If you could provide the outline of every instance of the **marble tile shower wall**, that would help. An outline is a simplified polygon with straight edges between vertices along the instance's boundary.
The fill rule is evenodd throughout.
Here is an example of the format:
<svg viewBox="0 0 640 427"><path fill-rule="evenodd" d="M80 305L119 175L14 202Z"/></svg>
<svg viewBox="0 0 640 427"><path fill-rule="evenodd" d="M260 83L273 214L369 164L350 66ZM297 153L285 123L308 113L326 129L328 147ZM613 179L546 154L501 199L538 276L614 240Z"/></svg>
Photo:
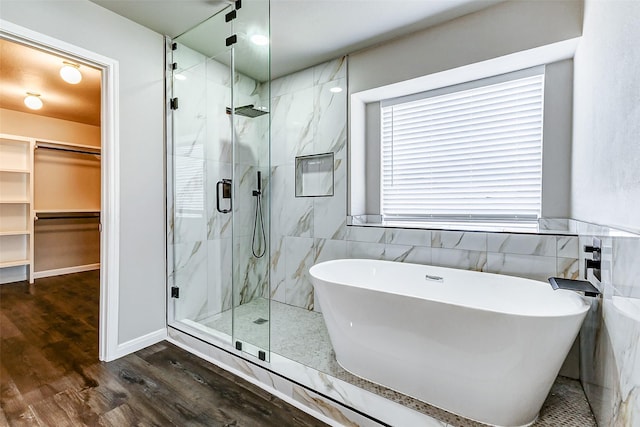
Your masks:
<svg viewBox="0 0 640 427"><path fill-rule="evenodd" d="M271 85L272 132L271 147L272 178L271 185L271 283L270 296L278 301L301 307L313 308L313 296L306 270L316 261L316 239L341 239L346 231L346 58L341 58L274 80ZM334 152L334 195L330 197L295 197L295 156ZM338 93L328 90L336 87L344 89Z"/></svg>
<svg viewBox="0 0 640 427"><path fill-rule="evenodd" d="M580 379L599 426L633 426L640 425L640 235L619 232L605 227L584 225L579 231L581 247L586 244L591 244L594 237L601 238L603 247L603 266L600 287L604 295L602 299L594 300L590 311L580 333ZM589 278L593 281L597 280L590 273ZM584 273L584 266L581 266L581 277Z"/></svg>
<svg viewBox="0 0 640 427"><path fill-rule="evenodd" d="M181 301L176 306L175 319L201 320L230 308L232 303L232 250L237 259L235 277L242 278L241 286L235 286L234 300L248 299L267 282L268 263L264 260L254 263L250 248L253 200L251 192L256 186L255 179L258 168L268 171L263 163L267 149L259 142L268 132L268 116L255 119L236 117L234 132L236 137L235 158L235 171L232 161L232 141L230 116L226 114L226 108L231 105L231 75L229 67L180 44L173 57L184 80L174 80L174 95L180 98L179 109L173 112L173 152L169 160L173 166L174 189L169 200L175 200L170 213L169 242L173 242L173 271L169 280L181 287ZM218 212L216 208L216 184L220 179L232 177L234 173L236 243L232 249L232 226L231 215ZM259 104L262 85L250 78L236 72L234 80L235 105ZM190 195L189 199L180 199L186 194Z"/></svg>
<svg viewBox="0 0 640 427"><path fill-rule="evenodd" d="M283 77L272 82L272 230L271 297L278 301L303 308L320 310L315 302L308 270L314 263L339 258L369 258L429 264L514 275L546 281L551 276L578 278L578 237L547 235L542 236L496 233L456 232L346 226L346 129L347 105L346 90L335 94L327 89L337 86L345 88L346 72L346 61L341 58ZM335 152L334 177L334 195L330 197L295 198L295 156L321 153Z"/></svg>

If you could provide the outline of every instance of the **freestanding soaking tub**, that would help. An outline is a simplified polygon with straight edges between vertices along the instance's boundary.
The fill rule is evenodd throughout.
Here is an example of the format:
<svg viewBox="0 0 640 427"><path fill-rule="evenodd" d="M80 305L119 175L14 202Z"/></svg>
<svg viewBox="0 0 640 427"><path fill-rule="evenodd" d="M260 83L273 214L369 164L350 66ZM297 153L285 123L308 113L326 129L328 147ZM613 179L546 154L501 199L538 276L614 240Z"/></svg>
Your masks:
<svg viewBox="0 0 640 427"><path fill-rule="evenodd" d="M346 259L318 263L309 270L337 359L341 366L351 373L467 418L497 426L521 426L533 423L581 326L589 306L577 293L562 290L554 291L547 283L526 279L495 274L397 262L355 259Z"/></svg>

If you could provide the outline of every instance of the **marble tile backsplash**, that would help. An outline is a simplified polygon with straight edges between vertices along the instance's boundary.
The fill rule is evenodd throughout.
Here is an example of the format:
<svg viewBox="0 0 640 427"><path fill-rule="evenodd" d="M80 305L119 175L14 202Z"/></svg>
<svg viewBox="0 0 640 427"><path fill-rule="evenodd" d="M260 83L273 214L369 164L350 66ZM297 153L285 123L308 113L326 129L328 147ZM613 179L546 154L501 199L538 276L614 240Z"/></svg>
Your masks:
<svg viewBox="0 0 640 427"><path fill-rule="evenodd" d="M543 242L535 243L527 236L526 247L516 247L515 251L528 252L532 254L524 254L486 251L481 249L487 246L487 240L492 237L490 233L453 233L423 230L386 229L367 227L360 228L350 227L347 240L288 236L284 237L286 248L283 258L272 262L272 275L280 270L279 263L285 263L288 273L284 278L287 296L274 296L276 300L308 309L314 309L309 304L313 299L313 289L307 271L314 263L341 258L364 258L416 263L510 275L538 280L546 282L549 277L556 276L568 278L579 278L579 263L577 258L556 257L556 239L565 239L564 236L543 236ZM538 247L547 247L555 255L549 256L537 255ZM480 250L460 249L460 247L478 248ZM501 241L509 238L500 234ZM431 242L436 242L437 246L432 246ZM309 260L315 261L309 265ZM443 234L448 238L442 239Z"/></svg>

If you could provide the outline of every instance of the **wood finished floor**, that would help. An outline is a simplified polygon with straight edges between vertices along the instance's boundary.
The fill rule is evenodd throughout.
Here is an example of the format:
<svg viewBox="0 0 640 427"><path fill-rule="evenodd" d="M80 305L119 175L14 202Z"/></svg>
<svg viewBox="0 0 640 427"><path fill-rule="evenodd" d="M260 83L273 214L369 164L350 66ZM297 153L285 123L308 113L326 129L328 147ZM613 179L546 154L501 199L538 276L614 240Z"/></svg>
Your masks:
<svg viewBox="0 0 640 427"><path fill-rule="evenodd" d="M0 425L19 426L213 426L321 426L325 424L257 387L166 342L160 343L107 364L98 361L99 273L95 271L36 280L36 286L21 283L0 285Z"/></svg>

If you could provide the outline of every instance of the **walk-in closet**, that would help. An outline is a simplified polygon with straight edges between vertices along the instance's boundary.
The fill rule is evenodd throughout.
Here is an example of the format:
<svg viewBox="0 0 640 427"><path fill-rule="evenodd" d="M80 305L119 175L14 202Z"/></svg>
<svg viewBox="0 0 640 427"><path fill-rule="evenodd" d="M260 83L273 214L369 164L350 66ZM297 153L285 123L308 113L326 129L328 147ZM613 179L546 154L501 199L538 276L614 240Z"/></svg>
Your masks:
<svg viewBox="0 0 640 427"><path fill-rule="evenodd" d="M73 59L59 56L11 41L0 39L0 81L0 284L24 281L32 284L41 278L96 270L100 268L101 141L100 120L101 71Z"/></svg>

